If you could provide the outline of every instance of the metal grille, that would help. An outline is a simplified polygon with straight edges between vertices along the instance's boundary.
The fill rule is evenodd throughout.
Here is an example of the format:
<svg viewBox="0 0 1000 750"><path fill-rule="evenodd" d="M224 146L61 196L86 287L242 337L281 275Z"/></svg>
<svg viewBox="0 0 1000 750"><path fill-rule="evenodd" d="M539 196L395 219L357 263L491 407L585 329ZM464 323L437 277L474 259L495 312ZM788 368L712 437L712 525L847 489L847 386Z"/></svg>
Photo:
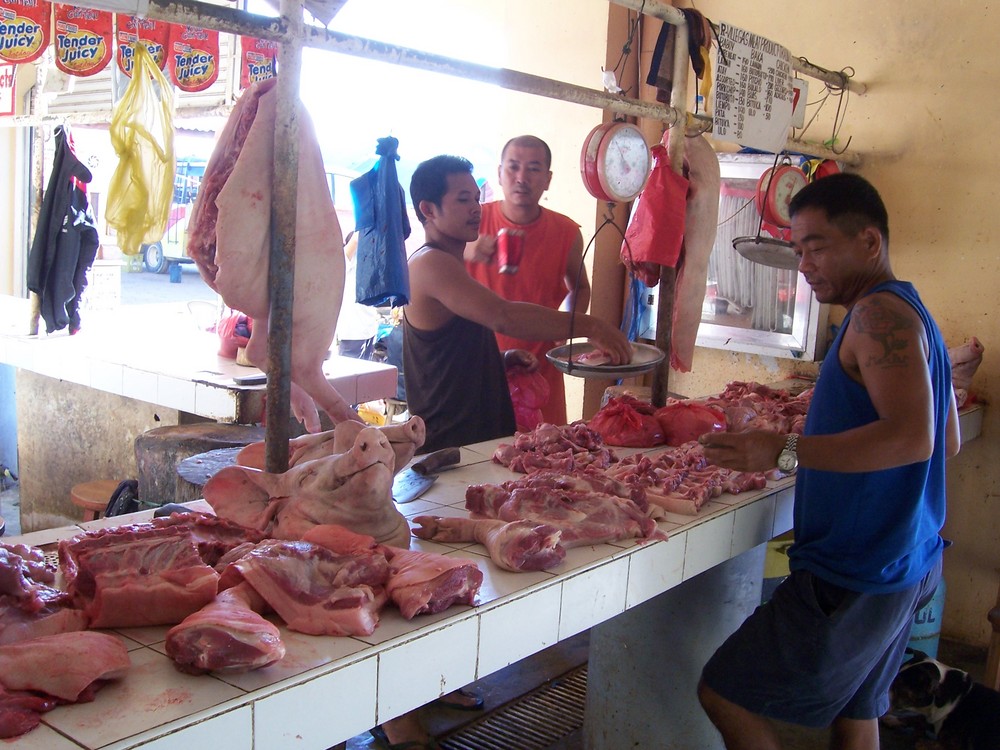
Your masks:
<svg viewBox="0 0 1000 750"><path fill-rule="evenodd" d="M582 726L586 699L587 666L583 665L529 693L439 741L440 747L446 750L544 750Z"/></svg>

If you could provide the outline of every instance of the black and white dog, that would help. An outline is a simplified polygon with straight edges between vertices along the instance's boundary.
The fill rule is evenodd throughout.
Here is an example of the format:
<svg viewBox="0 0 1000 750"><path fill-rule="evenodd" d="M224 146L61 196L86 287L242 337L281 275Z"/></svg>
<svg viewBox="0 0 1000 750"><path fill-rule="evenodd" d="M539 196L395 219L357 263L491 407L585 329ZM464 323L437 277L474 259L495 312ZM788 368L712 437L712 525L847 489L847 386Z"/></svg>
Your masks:
<svg viewBox="0 0 1000 750"><path fill-rule="evenodd" d="M1000 693L972 680L968 673L936 661L923 652L907 649L907 654L912 656L901 667L890 688L891 714L899 712L913 712L924 718L940 747L950 750L1000 750Z"/></svg>

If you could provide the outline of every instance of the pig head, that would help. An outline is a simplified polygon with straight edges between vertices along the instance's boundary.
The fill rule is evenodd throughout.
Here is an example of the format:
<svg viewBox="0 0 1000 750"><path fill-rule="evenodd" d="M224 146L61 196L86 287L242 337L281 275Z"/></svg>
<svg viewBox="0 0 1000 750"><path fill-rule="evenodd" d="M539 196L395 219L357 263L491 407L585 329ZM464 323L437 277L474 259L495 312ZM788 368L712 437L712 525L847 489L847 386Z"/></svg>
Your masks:
<svg viewBox="0 0 1000 750"><path fill-rule="evenodd" d="M289 440L289 467L327 456L348 451L365 425L359 422L350 421L338 424L335 429L318 433L303 435ZM387 438L395 456L394 472L397 472L407 465L424 442L426 437L425 422L418 416L413 416L405 422L376 428ZM265 442L255 442L240 450L236 459L237 464L260 469L265 467Z"/></svg>
<svg viewBox="0 0 1000 750"><path fill-rule="evenodd" d="M218 515L265 532L270 538L298 540L312 527L327 524L337 524L357 533L371 535L377 542L408 548L410 534L408 524L392 502L391 489L396 457L388 438L378 429L361 427L344 451L298 462L284 473L276 474L245 466L226 467L211 478L204 488L204 497Z"/></svg>

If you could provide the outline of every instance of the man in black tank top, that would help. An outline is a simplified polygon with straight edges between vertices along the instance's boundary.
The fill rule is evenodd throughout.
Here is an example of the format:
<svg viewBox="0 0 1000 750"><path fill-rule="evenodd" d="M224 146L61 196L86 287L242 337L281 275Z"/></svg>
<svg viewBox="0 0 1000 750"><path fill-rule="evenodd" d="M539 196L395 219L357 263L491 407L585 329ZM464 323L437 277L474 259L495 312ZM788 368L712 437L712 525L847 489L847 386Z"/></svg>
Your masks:
<svg viewBox="0 0 1000 750"><path fill-rule="evenodd" d="M427 422L428 438L422 450L427 451L512 435L516 428L503 364L531 364L535 357L520 349L501 355L495 342L494 331L529 340L565 340L570 328L570 314L528 303L506 301L470 277L462 260L466 243L478 239L481 211L478 188L469 161L455 156L439 156L420 164L411 182L412 203L425 231L425 245L409 258L411 301L404 311L404 375L409 410ZM616 326L580 313L574 324L575 330L587 336L617 364L629 361L632 347Z"/></svg>

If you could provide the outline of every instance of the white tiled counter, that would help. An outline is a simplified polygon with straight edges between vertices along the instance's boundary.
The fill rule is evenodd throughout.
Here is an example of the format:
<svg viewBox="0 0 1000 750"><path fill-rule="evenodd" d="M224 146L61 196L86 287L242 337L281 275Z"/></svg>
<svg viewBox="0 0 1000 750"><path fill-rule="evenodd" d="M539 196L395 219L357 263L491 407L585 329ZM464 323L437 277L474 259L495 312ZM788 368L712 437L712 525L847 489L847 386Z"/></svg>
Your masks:
<svg viewBox="0 0 1000 750"><path fill-rule="evenodd" d="M56 750L64 748L155 749L199 747L324 749L591 627L606 622L763 543L791 527L793 480L786 479L763 490L737 496L725 495L705 505L697 518L671 514L659 524L670 536L669 541L640 544L624 542L571 549L561 567L546 572L513 573L497 569L477 544L444 545L413 539L413 547L476 560L485 575L477 607L453 606L444 612L407 621L390 607L371 638L308 637L280 628L288 650L282 662L247 674L190 676L178 672L162 651L167 627L119 630L130 650L133 666L127 677L102 689L93 703L60 707L43 716L44 726L12 744L17 747ZM443 473L423 497L399 508L409 517L425 514L465 515L464 498L467 485L508 480L516 475L489 460L496 441L464 448L461 466ZM72 527L29 534L21 540L41 546L80 531ZM85 528L123 523L122 517L84 524Z"/></svg>
<svg viewBox="0 0 1000 750"><path fill-rule="evenodd" d="M79 483L94 480L120 480L138 477L134 446L135 437L153 428L207 421L255 425L264 419L266 385L238 386L233 377L261 374L259 370L219 356L219 336L200 329L185 305L153 305L119 308L112 312L89 312L80 333L27 336L28 302L0 296L0 364L15 368L21 510L21 528L27 531L63 525L82 516L69 502L70 488ZM352 404L396 395L397 370L390 365L332 355L323 365L329 381ZM149 498L156 503L174 499Z"/></svg>
<svg viewBox="0 0 1000 750"><path fill-rule="evenodd" d="M13 325L0 326L0 363L60 381L222 422L249 424L261 422L265 385L237 386L234 377L262 374L257 368L238 365L235 361L218 355L219 336L198 329L185 309L166 305L152 306L137 319L126 307L110 313L90 313L86 327L72 337L64 331L49 335L29 336L16 333ZM395 366L333 355L324 363L324 373L342 396L352 404L393 396L397 388Z"/></svg>

